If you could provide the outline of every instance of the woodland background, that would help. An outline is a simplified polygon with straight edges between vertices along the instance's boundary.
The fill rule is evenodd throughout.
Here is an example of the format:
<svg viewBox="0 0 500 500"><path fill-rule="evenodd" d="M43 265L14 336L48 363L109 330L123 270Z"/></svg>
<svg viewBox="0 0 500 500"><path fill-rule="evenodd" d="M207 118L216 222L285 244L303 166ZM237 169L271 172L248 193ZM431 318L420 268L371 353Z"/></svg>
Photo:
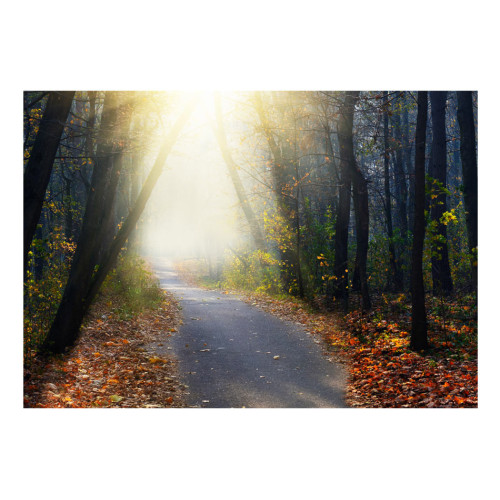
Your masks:
<svg viewBox="0 0 500 500"><path fill-rule="evenodd" d="M290 88L303 89L359 87L361 81L364 88L457 88L478 88L488 105L482 110L480 160L495 165L495 116L498 111L493 60L498 40L491 9L480 4L420 2L418 6L403 8L396 2L385 2L379 10L364 2L325 9L313 1L308 12L278 3L265 9L271 21L286 18L287 23L267 22L268 38L254 37L255 26L262 25L263 4L251 11L232 10L227 2L219 2L216 18L212 7L197 4L197 17L186 7L172 8L162 16L151 16L151 10L122 6L118 16L114 6L88 3L107 24L110 37L117 43L104 49L101 40L73 38L61 45L61 28L81 17L80 6L63 9L60 2L49 2L46 10L32 1L17 9L12 9L10 22L2 37L9 79L4 82L6 92L18 99L6 100L7 119L2 123L2 137L6 138L6 164L19 165L22 123L21 96L29 81L31 88L157 88L198 88L200 75L209 75L214 88ZM332 468L340 472L335 489L386 498L417 495L424 490L432 499L453 492L456 499L487 494L497 464L486 459L488 447L499 443L493 420L498 404L495 396L495 357L499 341L494 335L481 337L483 407L473 412L417 415L411 411L391 416L384 412L371 411L368 425L365 416L338 416L333 422L330 412L307 416L286 412L286 424L280 412L204 416L202 426L198 416L182 413L169 417L168 427L185 430L172 436L164 434L165 422L161 415L152 416L143 430L144 416L133 411L120 418L105 414L68 416L49 411L40 416L18 409L20 400L22 344L12 337L8 344L14 354L2 366L2 375L18 381L7 385L3 406L8 417L9 484L27 499L33 492L18 485L27 464L33 483L43 484L56 462L60 469L60 488L74 488L74 470L92 471L99 496L121 488L108 479L125 471L136 473L121 494L148 494L161 488L146 481L153 473L164 474L166 462L174 480L167 487L180 492L194 469L198 471L200 493L223 461L231 474L218 494L229 495L245 479L247 467L256 462L273 473L263 473L261 482L270 492L287 491L292 495L320 494L333 488L317 478L330 476ZM7 331L20 331L22 322L21 249L21 209L22 177L9 170L12 191L1 200L6 234L13 235L13 243L3 250L4 261L18 262L6 269L7 281L19 299L7 298ZM494 232L481 231L486 289L480 300L480 322L493 332L495 321L494 261L495 251ZM497 170L490 169L487 182L480 180L480 209L493 224ZM43 31L43 44L34 43L41 37L26 29L26 6L41 25L55 28ZM35 47L59 55L48 63L46 57L25 58ZM222 452L192 455L192 445L203 441L207 450L218 447ZM407 490L412 466L424 477L419 485ZM37 487L40 498L59 495L52 487ZM110 463L108 454L96 454L96 450L108 450L111 442L114 461ZM305 478L298 484L288 484L289 473ZM165 65L164 46L176 46ZM131 28L142 37L142 45L128 35ZM241 457L238 464L225 462L226 455ZM187 25L198 36L186 39ZM250 499L259 488L256 484L247 491ZM309 461L297 463L297 451ZM175 451L166 456L158 451L168 448ZM220 431L207 437L207 427ZM78 68L78 79L67 66ZM130 451L142 460L130 461ZM269 53L269 46L285 48ZM281 69L277 77L277 54ZM17 206L15 217L9 207ZM89 67L88 53L94 56Z"/></svg>

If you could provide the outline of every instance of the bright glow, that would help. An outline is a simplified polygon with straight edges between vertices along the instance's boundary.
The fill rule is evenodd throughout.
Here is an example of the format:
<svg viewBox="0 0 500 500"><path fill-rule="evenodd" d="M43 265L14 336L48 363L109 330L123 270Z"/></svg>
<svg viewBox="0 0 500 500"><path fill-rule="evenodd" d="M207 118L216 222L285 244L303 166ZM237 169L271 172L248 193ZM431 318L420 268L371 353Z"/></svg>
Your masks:
<svg viewBox="0 0 500 500"><path fill-rule="evenodd" d="M143 218L142 235L142 249L146 254L170 258L210 257L214 258L222 253L225 247L236 240L239 208L233 186L213 132L215 122L213 93L203 93L197 106L168 159L164 170L147 205ZM192 95L188 93L169 94L178 103L173 111L178 112ZM172 122L170 109L164 113L167 122ZM154 155L148 161L154 161Z"/></svg>

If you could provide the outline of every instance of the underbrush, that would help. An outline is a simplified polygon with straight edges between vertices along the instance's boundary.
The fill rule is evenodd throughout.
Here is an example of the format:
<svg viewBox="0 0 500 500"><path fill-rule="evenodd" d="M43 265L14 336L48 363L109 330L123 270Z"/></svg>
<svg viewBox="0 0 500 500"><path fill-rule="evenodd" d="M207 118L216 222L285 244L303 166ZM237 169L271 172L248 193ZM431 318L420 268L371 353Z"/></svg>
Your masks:
<svg viewBox="0 0 500 500"><path fill-rule="evenodd" d="M155 308L159 306L164 298L164 294L158 282L144 260L138 256L130 256L126 255L121 257L116 267L107 277L100 291L100 295L107 305L110 311L117 315L121 319L129 319L146 310Z"/></svg>
<svg viewBox="0 0 500 500"><path fill-rule="evenodd" d="M29 271L25 283L24 318L24 362L25 366L31 363L41 346L49 330L58 308L69 272L71 260L74 248L68 250L67 255L62 254L60 259L52 259L38 278ZM125 255L120 258L115 270L111 272L103 284L97 300L105 303L109 315L116 315L120 319L131 319L141 312L159 307L164 299L164 294L152 273L148 268L144 260L137 256L131 256Z"/></svg>

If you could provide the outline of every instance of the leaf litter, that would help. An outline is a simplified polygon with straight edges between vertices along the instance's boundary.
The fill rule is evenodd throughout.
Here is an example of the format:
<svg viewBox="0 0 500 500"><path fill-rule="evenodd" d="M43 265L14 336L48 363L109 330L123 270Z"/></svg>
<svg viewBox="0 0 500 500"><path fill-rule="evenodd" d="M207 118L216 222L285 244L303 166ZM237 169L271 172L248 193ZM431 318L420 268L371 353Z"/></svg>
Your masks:
<svg viewBox="0 0 500 500"><path fill-rule="evenodd" d="M156 408L186 407L184 397L187 387L180 383L177 360L165 350L158 351L159 343L166 344L181 322L178 305L172 294L166 293L160 308L146 311L130 319L124 320L113 314L104 300L100 300L92 307L87 321L75 346L66 354L48 357L38 355L24 374L24 408Z"/></svg>

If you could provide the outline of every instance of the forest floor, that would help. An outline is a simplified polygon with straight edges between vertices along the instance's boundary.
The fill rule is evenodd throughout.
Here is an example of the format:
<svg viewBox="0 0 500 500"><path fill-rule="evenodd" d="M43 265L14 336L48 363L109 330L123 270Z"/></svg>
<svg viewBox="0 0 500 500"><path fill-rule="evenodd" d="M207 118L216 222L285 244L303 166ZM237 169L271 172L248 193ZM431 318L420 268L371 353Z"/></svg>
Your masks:
<svg viewBox="0 0 500 500"><path fill-rule="evenodd" d="M89 407L108 408L114 407L127 408L151 408L184 407L184 393L186 388L180 383L176 358L167 354L157 355L156 346L164 346L178 327L180 320L178 305L172 294L165 292L165 298L160 306L129 318L122 318L103 297L93 306L79 339L73 348L66 354L48 357L36 356L26 365L24 376L24 408L85 408Z"/></svg>
<svg viewBox="0 0 500 500"><path fill-rule="evenodd" d="M381 294L370 314L362 314L358 309L345 314L315 310L305 302L290 298L273 298L268 295L236 290L249 302L281 318L301 323L312 334L322 338L324 350L348 367L348 380L346 400L348 406L366 408L414 408L418 407L435 408L477 408L478 377L477 372L477 308L474 296L466 296L441 300L428 297L427 309L430 349L426 352L415 352L409 349L411 310L408 299L403 295ZM207 286L195 268L188 261L177 264L177 270L185 280L200 286Z"/></svg>

